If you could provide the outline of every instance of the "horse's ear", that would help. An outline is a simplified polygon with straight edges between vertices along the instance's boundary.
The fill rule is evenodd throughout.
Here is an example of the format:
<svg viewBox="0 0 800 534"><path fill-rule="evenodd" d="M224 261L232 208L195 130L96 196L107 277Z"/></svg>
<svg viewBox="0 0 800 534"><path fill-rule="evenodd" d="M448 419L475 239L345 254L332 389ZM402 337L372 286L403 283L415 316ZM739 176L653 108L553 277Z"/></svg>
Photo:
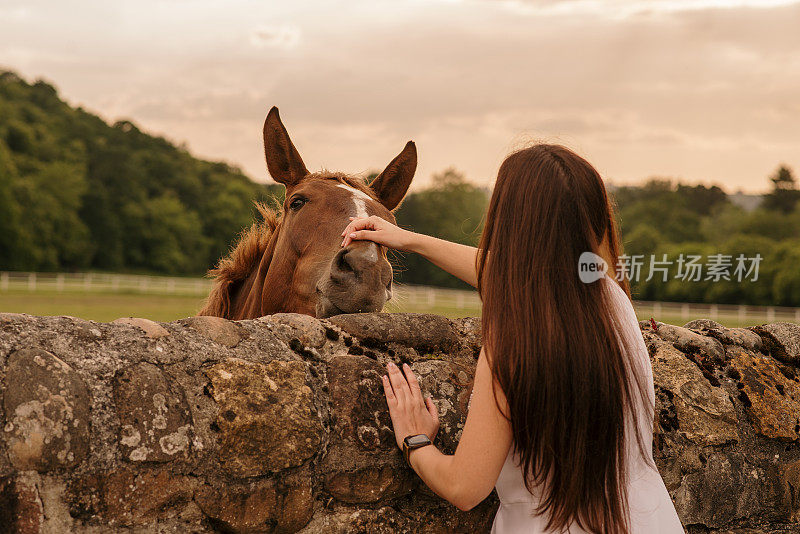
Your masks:
<svg viewBox="0 0 800 534"><path fill-rule="evenodd" d="M397 207L405 195L415 174L417 163L417 151L413 141L409 141L399 155L395 157L381 174L371 183L371 187L378 199L387 209L392 210Z"/></svg>
<svg viewBox="0 0 800 534"><path fill-rule="evenodd" d="M297 184L309 173L304 164L297 150L292 143L287 131L281 121L277 107L271 107L265 121L263 131L265 154L268 171L275 181L283 184L288 187Z"/></svg>

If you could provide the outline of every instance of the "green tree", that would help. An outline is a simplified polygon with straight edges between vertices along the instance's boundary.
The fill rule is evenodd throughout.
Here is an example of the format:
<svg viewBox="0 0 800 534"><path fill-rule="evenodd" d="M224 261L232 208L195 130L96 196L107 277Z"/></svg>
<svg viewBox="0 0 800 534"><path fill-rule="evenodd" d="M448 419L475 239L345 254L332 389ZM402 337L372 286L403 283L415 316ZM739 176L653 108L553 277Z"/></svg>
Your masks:
<svg viewBox="0 0 800 534"><path fill-rule="evenodd" d="M208 241L202 232L202 224L197 214L189 210L174 196L162 196L140 203L128 204L124 211L128 228L132 237L126 250L127 260L132 267L166 273L175 274L197 273L206 266Z"/></svg>
<svg viewBox="0 0 800 534"><path fill-rule="evenodd" d="M689 210L703 216L709 215L711 211L721 205L725 205L729 203L726 193L718 186L714 185L710 187L703 185L690 185L678 184L675 191L675 195L680 203Z"/></svg>
<svg viewBox="0 0 800 534"><path fill-rule="evenodd" d="M14 197L14 184L16 172L9 150L1 140L0 143L0 269L14 269L20 267L20 255L22 245L21 224L20 219L21 213L18 205Z"/></svg>
<svg viewBox="0 0 800 534"><path fill-rule="evenodd" d="M25 210L24 221L20 221L25 246L19 255L29 269L48 270L84 268L90 264L93 248L88 230L81 220L78 213L86 187L84 171L81 167L60 162L56 162L42 167L39 171L15 181L15 200L18 206L23 206Z"/></svg>
<svg viewBox="0 0 800 534"><path fill-rule="evenodd" d="M433 176L431 186L427 189L409 194L396 213L398 224L415 231L451 241L476 246L483 227L483 220L488 204L488 195L486 191L467 181L463 174L451 168ZM468 287L465 283L441 270L417 255L402 255L399 259L399 267L397 271L397 279L401 282L449 287Z"/></svg>
<svg viewBox="0 0 800 534"><path fill-rule="evenodd" d="M721 254L730 258L731 263L730 274L730 280L721 279L708 285L703 294L705 302L725 304L743 304L747 303L765 305L772 304L772 287L775 274L774 251L777 242L765 236L734 234L727 240L714 247L714 254ZM751 266L750 258L762 257L758 267L758 277L757 281L752 280L754 273L745 278L746 270L742 274L742 280L737 279L736 270L739 256L743 256L743 266L748 270Z"/></svg>
<svg viewBox="0 0 800 534"><path fill-rule="evenodd" d="M164 139L143 133L132 121L123 120L111 125L80 108L74 109L62 101L53 85L40 81L30 84L13 73L0 71L0 247L1 268L34 269L95 268L113 270L144 270L203 273L210 266L244 226L249 225L253 218L252 200L265 198L267 188L248 179L240 170L227 164L202 161ZM187 240L175 242L151 224L158 217L154 205L177 217L173 224L163 220L159 223ZM154 240L163 238L171 247L193 243L193 250L175 255L166 247L155 246ZM151 254L165 255L165 262Z"/></svg>
<svg viewBox="0 0 800 534"><path fill-rule="evenodd" d="M235 235L252 222L255 214L251 189L238 182L227 182L213 188L209 198L202 206L200 214L205 235L209 238L209 255L206 262L212 265L229 252L231 245L231 236Z"/></svg>
<svg viewBox="0 0 800 534"><path fill-rule="evenodd" d="M623 242L623 248L625 253L630 256L637 255L642 255L648 257L659 252L660 247L666 242L658 230L651 226L647 225L636 225L631 231L626 233Z"/></svg>
<svg viewBox="0 0 800 534"><path fill-rule="evenodd" d="M772 292L770 304L789 306L800 306L800 240L786 241L776 246L773 255L768 259L772 273Z"/></svg>
<svg viewBox="0 0 800 534"><path fill-rule="evenodd" d="M701 216L675 201L669 201L662 199L651 198L628 205L621 206L618 215L623 233L632 232L637 226L646 225L656 229L666 242L675 242L694 241L699 240Z"/></svg>
<svg viewBox="0 0 800 534"><path fill-rule="evenodd" d="M662 261L665 254L667 261L674 262L668 266L667 281L663 282L663 275L657 271L653 271L653 277L648 280L650 276L651 257L646 255L643 259L643 266L638 280L633 280L631 286L632 294L635 298L643 300L666 301L701 302L710 282L703 280L704 272L699 281L694 281L686 264L694 257L700 257L697 263L703 264L707 256L714 253L714 248L710 244L698 242L684 242L682 243L668 243L662 244L654 255L657 261ZM680 274L678 263L683 260Z"/></svg>
<svg viewBox="0 0 800 534"><path fill-rule="evenodd" d="M784 213L789 213L794 210L800 198L800 192L797 188L797 181L789 167L782 164L770 178L773 185L772 191L764 197L764 208L768 210L772 210Z"/></svg>
<svg viewBox="0 0 800 534"><path fill-rule="evenodd" d="M746 211L740 206L730 203L718 205L710 212L709 216L702 218L700 226L700 234L703 240L707 242L716 243L723 242L731 236L740 232L742 221L746 219L748 215Z"/></svg>

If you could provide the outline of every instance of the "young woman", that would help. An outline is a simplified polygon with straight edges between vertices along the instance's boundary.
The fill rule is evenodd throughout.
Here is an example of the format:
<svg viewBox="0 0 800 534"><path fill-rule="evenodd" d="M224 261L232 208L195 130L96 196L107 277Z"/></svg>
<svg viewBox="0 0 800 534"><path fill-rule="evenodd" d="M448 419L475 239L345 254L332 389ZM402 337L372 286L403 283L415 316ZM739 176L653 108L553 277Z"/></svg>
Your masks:
<svg viewBox="0 0 800 534"><path fill-rule="evenodd" d="M653 384L650 362L624 280L617 284L613 271L620 251L613 213L600 175L588 162L563 146L537 145L511 154L500 167L478 249L403 230L377 217L354 219L343 232L343 247L353 240L367 239L390 248L417 253L478 289L483 303L482 328L484 345L478 360L468 415L455 455L444 455L433 444L407 450L409 464L432 490L464 511L484 500L495 486L501 503L493 524L493 533L683 533L681 523L652 458ZM413 447L434 439L438 429L437 411L431 399L423 399L417 379L406 364L402 370L390 363L382 382L399 447L410 436ZM579 257L588 250L600 255L612 271L591 284L579 279Z"/></svg>

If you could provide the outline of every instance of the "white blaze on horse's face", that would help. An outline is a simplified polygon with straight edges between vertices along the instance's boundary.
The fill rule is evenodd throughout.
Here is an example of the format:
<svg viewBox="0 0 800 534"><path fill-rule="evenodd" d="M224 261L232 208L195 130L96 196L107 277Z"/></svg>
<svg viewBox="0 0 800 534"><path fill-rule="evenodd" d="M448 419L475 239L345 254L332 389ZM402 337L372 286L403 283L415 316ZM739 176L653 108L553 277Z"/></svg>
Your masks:
<svg viewBox="0 0 800 534"><path fill-rule="evenodd" d="M346 247L340 248L340 237L336 234L331 249L334 254L330 261L324 260L320 262L322 266L315 292L316 298L315 313L317 317L328 317L335 314L380 311L387 300L391 299L392 269L380 245L369 240L355 240ZM333 206L330 223L318 236L323 237L335 221L346 226L349 221L339 219L348 217L365 218L373 214L394 222L393 214L387 208L368 193L350 185L342 183L333 183L329 180L325 182ZM332 187L342 188L342 193L336 193Z"/></svg>
<svg viewBox="0 0 800 534"><path fill-rule="evenodd" d="M365 201L374 201L371 197L362 191L345 184L337 184L337 187L343 188L351 193L353 202L355 206L355 213L354 217L361 218L368 217ZM368 245L373 245L368 247L368 258L374 262L378 261L378 246L374 243L369 242Z"/></svg>
<svg viewBox="0 0 800 534"><path fill-rule="evenodd" d="M366 193L350 186L345 184L337 184L337 187L343 188L351 193L353 197L353 201L355 205L355 213L354 217L363 218L368 216L366 209L365 199L366 201L373 200Z"/></svg>

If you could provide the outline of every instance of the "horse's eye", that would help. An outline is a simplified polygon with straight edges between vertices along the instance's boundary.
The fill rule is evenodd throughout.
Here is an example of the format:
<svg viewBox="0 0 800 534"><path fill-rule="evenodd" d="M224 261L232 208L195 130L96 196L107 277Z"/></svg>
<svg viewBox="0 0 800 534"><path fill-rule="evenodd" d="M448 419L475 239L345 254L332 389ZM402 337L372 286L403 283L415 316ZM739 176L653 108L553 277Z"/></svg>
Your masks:
<svg viewBox="0 0 800 534"><path fill-rule="evenodd" d="M292 200L289 206L293 211L296 211L303 207L307 201L307 199L300 197L299 197Z"/></svg>

